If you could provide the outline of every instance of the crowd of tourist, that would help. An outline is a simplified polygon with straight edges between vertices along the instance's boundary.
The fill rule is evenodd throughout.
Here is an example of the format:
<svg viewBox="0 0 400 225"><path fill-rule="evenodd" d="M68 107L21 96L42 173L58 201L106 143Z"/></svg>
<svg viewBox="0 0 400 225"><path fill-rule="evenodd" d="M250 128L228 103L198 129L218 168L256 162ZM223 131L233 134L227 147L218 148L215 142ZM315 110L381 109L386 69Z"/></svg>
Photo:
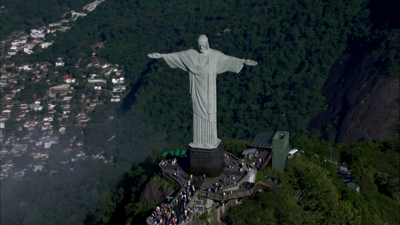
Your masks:
<svg viewBox="0 0 400 225"><path fill-rule="evenodd" d="M191 201L196 190L194 186L183 186L177 195L168 203L161 203L152 214L150 218L154 225L173 225L183 223L189 221L190 217L193 212L192 208L188 207L189 202Z"/></svg>
<svg viewBox="0 0 400 225"><path fill-rule="evenodd" d="M193 212L193 209L188 207L189 202L191 201L195 193L197 184L204 181L206 179L206 175L195 177L193 175L189 175L179 169L181 167L177 166L171 173L171 169L170 165L177 165L175 160L170 162L166 160L160 161L160 166L165 173L179 183L181 187L181 189L175 197L171 199L169 203L163 203L155 209L150 218L154 225L168 225L184 223L188 221ZM236 160L226 165L232 171L225 177L221 178L218 183L213 183L208 187L203 187L198 190L202 191L220 193L225 197L225 195L230 196L233 194L232 190L228 191L224 191L224 187L228 186L236 182L236 170L239 172L249 172L253 169L259 168L263 164L263 159L257 157L257 153L256 156L249 164L242 161ZM225 153L224 158L228 160L231 156ZM170 168L167 172L167 166Z"/></svg>
<svg viewBox="0 0 400 225"><path fill-rule="evenodd" d="M150 218L154 225L171 225L180 224L188 221L193 212L192 208L188 207L189 202L191 201L196 190L194 186L196 183L200 181L199 177L193 177L192 175L188 175L184 172L179 170L179 166L177 166L173 174L166 172L168 175L178 181L181 186L181 188L177 195L176 194L174 198L170 199L169 203L163 203L154 210ZM162 160L160 163L160 167L165 171L166 167L168 164L168 160Z"/></svg>

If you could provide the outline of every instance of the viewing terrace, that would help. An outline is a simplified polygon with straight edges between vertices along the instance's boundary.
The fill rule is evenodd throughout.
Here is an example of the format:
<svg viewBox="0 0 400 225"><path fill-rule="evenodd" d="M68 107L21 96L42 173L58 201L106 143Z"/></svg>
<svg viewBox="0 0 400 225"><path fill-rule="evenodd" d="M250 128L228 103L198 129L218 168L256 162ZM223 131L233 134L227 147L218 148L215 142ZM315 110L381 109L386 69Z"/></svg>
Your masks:
<svg viewBox="0 0 400 225"><path fill-rule="evenodd" d="M271 159L270 151L260 151L252 160L247 163L227 152L224 153L225 155L224 161L225 165L224 170L219 177L209 178L202 176L192 176L186 173L184 169L186 158L182 158L162 160L159 165L165 176L178 183L181 187L176 196L169 198L170 202L161 207L174 213L174 218L160 214L159 218L149 217L147 221L148 224L156 224L162 219L173 220L178 217L177 224L189 224L192 218L193 212L202 213L208 207L216 207L216 205L200 206L194 202L199 199L211 199L218 202L227 201L231 199L248 197L256 193L261 189L266 189L279 184L278 182L267 178L265 180L255 183L255 179L257 174L257 170L265 167ZM183 209L182 204L178 205L174 201L181 198L181 193L188 193L189 199L184 199ZM184 216L186 210L187 220ZM186 190L196 190L192 192Z"/></svg>

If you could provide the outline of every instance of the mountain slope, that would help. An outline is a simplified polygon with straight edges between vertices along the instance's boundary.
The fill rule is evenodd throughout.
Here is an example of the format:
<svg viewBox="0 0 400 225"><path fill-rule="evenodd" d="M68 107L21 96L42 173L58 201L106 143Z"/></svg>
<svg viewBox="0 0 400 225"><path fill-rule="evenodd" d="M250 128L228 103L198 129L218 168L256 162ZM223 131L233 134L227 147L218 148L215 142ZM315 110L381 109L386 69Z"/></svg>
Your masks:
<svg viewBox="0 0 400 225"><path fill-rule="evenodd" d="M326 98L325 102L328 106L327 110L313 118L310 122L310 128L321 128L326 139L336 140L337 142L352 143L364 139L387 139L398 137L399 133L399 80L398 67L385 63L390 55L390 50L396 51L398 56L399 47L398 43L391 44L389 48L385 46L385 42L390 42L391 39L397 40L399 32L395 30L387 37L378 39L360 47L356 47L342 55L335 63L330 70L328 78L321 92Z"/></svg>

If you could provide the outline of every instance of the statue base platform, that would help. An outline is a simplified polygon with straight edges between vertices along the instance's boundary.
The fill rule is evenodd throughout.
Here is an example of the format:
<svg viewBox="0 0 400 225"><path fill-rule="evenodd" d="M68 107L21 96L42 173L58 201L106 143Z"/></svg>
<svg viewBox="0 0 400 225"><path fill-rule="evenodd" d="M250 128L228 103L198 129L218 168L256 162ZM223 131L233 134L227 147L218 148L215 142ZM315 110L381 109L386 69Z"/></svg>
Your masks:
<svg viewBox="0 0 400 225"><path fill-rule="evenodd" d="M205 174L208 178L212 177L216 177L220 176L224 169L224 158L223 143L219 139L217 145L213 147L201 147L195 146L191 143L188 147L188 151L189 171L191 175L198 176L202 176Z"/></svg>

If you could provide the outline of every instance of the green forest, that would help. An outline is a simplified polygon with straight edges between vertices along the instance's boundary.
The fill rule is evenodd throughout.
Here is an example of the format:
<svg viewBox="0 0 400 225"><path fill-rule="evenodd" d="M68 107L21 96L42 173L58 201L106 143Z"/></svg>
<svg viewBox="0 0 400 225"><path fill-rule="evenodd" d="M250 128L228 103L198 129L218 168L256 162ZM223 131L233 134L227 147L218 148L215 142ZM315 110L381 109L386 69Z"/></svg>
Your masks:
<svg viewBox="0 0 400 225"><path fill-rule="evenodd" d="M393 200L392 193L398 193L399 146L397 139L385 142L369 140L351 145L333 144L337 130L328 125L325 129L309 132L309 121L327 108L320 91L329 74L329 69L344 52L376 42L374 51L381 51L384 56L377 67L383 75L395 79L399 78L399 22L394 9L397 3L388 3L382 6L375 1L360 0L326 1L291 0L287 1L226 0L204 1L127 1L107 0L85 17L78 20L68 32L52 37L54 44L41 52L33 54L25 60L54 62L57 57L63 57L67 66L93 53L92 44L105 41L105 47L96 51L97 56L107 62L123 65L132 84L131 91L120 105L103 104L88 116L92 119L82 133L75 133L84 142L87 154L103 152L108 156L114 156L114 166L102 167L91 161L81 162L73 173L61 173L51 178L38 174L36 179L5 183L10 197L2 202L2 223L7 224L83 224L111 224L115 221L126 223L143 220L154 205L138 201L137 194L154 172L149 162L159 158L155 152L148 158L154 148L166 149L185 148L192 138L192 113L187 72L173 70L162 60L157 61L148 58L146 54L154 52L166 53L195 48L198 34L207 34L211 47L229 55L258 61L258 66L244 68L239 74L225 73L218 76L218 131L220 139L252 140L258 132L272 132L278 130L288 130L293 138L291 145L309 151L303 156L290 160L287 172L279 175L285 184L283 188L262 193L255 199L232 209L225 217L226 223L251 224L256 221L268 221L272 224L329 224L339 217L357 224L376 222L371 224L398 224L398 200ZM41 24L58 20L68 8L77 10L89 2L61 1L46 4L33 1L16 10L2 17L2 37L16 30L25 30ZM362 186L360 194L354 193L343 185L334 172L334 167L315 158L313 153L328 155L326 151L329 145L335 146L336 157L354 168L357 182ZM315 185L307 192L303 191L307 185ZM253 215L255 209L262 209L259 214ZM276 205L270 203L269 199L276 199ZM108 141L114 134L116 139ZM6 7L13 4L5 2Z"/></svg>
<svg viewBox="0 0 400 225"><path fill-rule="evenodd" d="M69 10L81 11L82 7L91 1L87 0L55 0L47 1L33 0L29 1L17 0L3 0L0 4L4 7L0 10L2 15L1 22L1 37L5 38L15 31L23 31L30 33L29 29L40 27L61 20L62 15Z"/></svg>
<svg viewBox="0 0 400 225"><path fill-rule="evenodd" d="M118 112L117 120L110 123L102 123L114 110L109 110L106 116L103 111L93 116L99 118L100 123L93 122L87 129L101 130L103 134L99 134L94 137L90 136L90 132L86 132L89 151L117 151L126 147L116 145L105 148L106 144L102 141L118 132L124 134L117 136L117 143L124 143L132 131L135 121L128 121L140 114L149 120L144 129L153 129L161 139L171 144L188 143L191 139L191 111L188 76L185 72L170 69L165 62L153 60L146 57L147 53L156 52L166 53L184 50L195 46L198 35L203 33L209 36L210 46L232 56L253 59L259 62L258 66L244 69L240 74L226 73L218 77L218 121L225 126L218 126L219 137L224 138L252 139L260 131L290 130L292 138L308 132L309 120L326 109L324 98L319 92L322 87L335 60L348 49L355 48L376 40L380 43L376 48L386 53L381 72L394 77L398 77L398 44L399 30L390 25L374 27L367 1L314 2L300 1L288 1L283 3L250 1L214 1L210 3L201 2L181 3L177 1L157 2L106 1L83 20L79 20L68 35L60 35L54 45L36 56L42 60L53 62L60 55L72 63L78 58L92 54L91 45L97 42L106 42L106 47L97 52L98 56L109 62L123 64L128 77L134 84L131 93L124 101ZM320 131L320 136L334 141L336 129L328 126Z"/></svg>
<svg viewBox="0 0 400 225"><path fill-rule="evenodd" d="M209 36L210 46L235 57L254 59L259 62L258 66L244 69L240 74L226 73L218 77L218 121L226 126L219 126L219 133L221 138L253 138L258 132L268 130L290 130L292 138L308 131L310 119L326 109L324 98L319 92L327 78L329 70L337 58L347 49L379 39L386 40L376 48L381 48L388 53L385 67L388 76L398 76L399 67L395 62L398 57L398 46L396 41L399 36L398 29L375 29L371 20L367 1L315 2L288 1L283 3L251 1L220 1L192 3L180 3L173 1L162 3L153 2L107 1L83 20L79 20L71 30L71 34L61 36L57 42L40 56L43 60L50 61L61 55L67 58L78 58L91 53L90 45L96 42L106 42L106 47L98 52L98 56L112 63L123 64L128 76L135 84L130 95L125 99L119 114L122 121L139 112L145 114L150 120L149 127L165 134L169 143L187 143L191 138L191 111L188 76L185 72L170 69L165 62L153 60L146 57L147 53L156 52L166 53L184 50L195 46L198 35L203 33ZM99 124L108 132L118 129L114 124ZM121 126L119 130L127 128L124 132L130 132L131 126ZM324 134L331 131L327 129L321 131L324 137L333 136ZM128 136L120 136L119 143ZM99 149L104 143L96 142Z"/></svg>
<svg viewBox="0 0 400 225"><path fill-rule="evenodd" d="M224 219L227 224L355 224L396 224L400 223L399 206L399 148L398 139L385 142L379 141L372 141L360 142L352 145L297 139L291 143L305 150L305 154L289 159L286 172L280 172L267 168L261 173L279 177L282 181L283 185L258 194L255 198L229 210ZM336 165L326 161L322 154L328 155L332 148L336 156L350 168L352 168L355 180L360 186L360 193L349 188L339 177L336 173ZM316 152L320 156L316 158Z"/></svg>
<svg viewBox="0 0 400 225"><path fill-rule="evenodd" d="M257 177L263 177L267 175L280 178L282 187L275 187L267 191L259 193L252 199L247 200L242 204L230 208L223 218L223 222L227 224L368 224L400 224L400 216L398 212L400 207L399 162L400 150L399 141L395 139L383 142L378 140L360 142L352 145L328 142L313 141L301 138L292 141L292 145L304 149L304 153L288 160L286 171L281 172L268 167L258 172ZM154 209L155 205L146 201L138 202L138 194L148 178L150 165L155 166L161 156L161 151L154 150L148 158L121 176L117 188L113 194L107 192L98 198L98 206L86 216L85 224L128 224L145 223L145 219ZM336 173L337 169L335 164L325 161L331 150L335 151L333 156L353 170L352 174L361 188L360 194L347 186ZM233 140L229 142L231 150L243 145L243 141ZM129 185L124 186L129 181Z"/></svg>

